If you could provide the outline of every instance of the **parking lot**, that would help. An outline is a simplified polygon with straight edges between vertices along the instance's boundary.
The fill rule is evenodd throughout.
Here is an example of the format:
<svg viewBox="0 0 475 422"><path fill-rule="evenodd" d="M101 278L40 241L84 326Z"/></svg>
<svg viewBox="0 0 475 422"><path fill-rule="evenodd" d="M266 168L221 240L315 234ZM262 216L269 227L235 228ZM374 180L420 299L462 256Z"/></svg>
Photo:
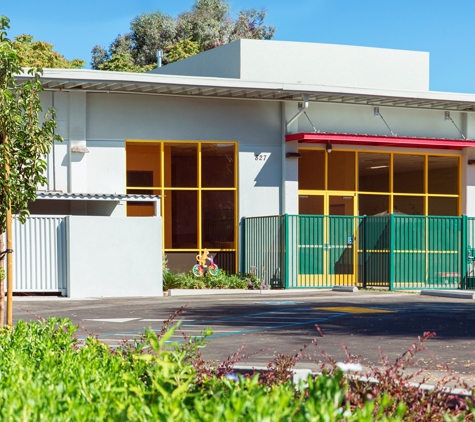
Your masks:
<svg viewBox="0 0 475 422"><path fill-rule="evenodd" d="M133 298L109 298L74 300L66 298L14 297L14 320L54 316L69 317L79 328L77 334L80 339L93 334L111 346L140 337L145 328L160 332L164 319L185 305L184 312L177 317L182 323L172 339L182 341L184 333L189 336L197 336L208 326L213 332L203 353L206 358L222 361L244 346L243 354L251 354L238 365L265 366L279 353L295 354L305 345L310 345L304 350L312 359L299 362L300 367L315 369L326 354L337 360L344 360L346 348L365 365L379 365L379 349L393 361L426 331L435 332L437 337L426 342L429 352L420 353L419 366L428 368L427 376L435 381L443 372L443 362L469 383L475 383L475 300L441 298L404 293L362 291L351 293L312 290L308 291L292 291L247 295L223 295L179 297ZM315 339L317 344L310 344Z"/></svg>

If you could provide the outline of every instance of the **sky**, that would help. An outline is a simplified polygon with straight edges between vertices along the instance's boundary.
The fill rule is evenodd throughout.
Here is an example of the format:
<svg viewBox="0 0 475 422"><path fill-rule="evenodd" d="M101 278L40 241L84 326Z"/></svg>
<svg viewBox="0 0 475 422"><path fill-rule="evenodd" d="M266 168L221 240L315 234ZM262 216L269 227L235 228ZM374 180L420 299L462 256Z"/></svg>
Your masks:
<svg viewBox="0 0 475 422"><path fill-rule="evenodd" d="M240 10L255 8L268 10L266 23L276 27L275 40L367 46L372 47L425 51L430 53L430 90L437 91L475 93L475 36L473 30L475 15L475 0L250 0L229 0L233 16ZM194 0L52 0L25 0L9 1L3 0L4 4L0 6L0 14L9 17L11 25L8 35L12 39L15 35L29 34L40 40L54 44L56 50L69 59L78 58L86 61L88 68L91 57L91 49L98 44L107 48L117 35L128 31L130 21L139 14L159 10L173 16L191 8Z"/></svg>

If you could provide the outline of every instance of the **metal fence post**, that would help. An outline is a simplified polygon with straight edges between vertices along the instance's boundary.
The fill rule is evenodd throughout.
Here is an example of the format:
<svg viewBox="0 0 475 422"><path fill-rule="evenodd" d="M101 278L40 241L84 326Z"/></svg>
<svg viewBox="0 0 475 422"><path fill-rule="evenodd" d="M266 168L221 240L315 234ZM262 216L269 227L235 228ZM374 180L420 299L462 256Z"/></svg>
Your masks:
<svg viewBox="0 0 475 422"><path fill-rule="evenodd" d="M390 233L389 264L389 290L392 291L394 290L395 270L395 216L391 212L390 217Z"/></svg>
<svg viewBox="0 0 475 422"><path fill-rule="evenodd" d="M241 261L240 259L241 267L240 272L243 273L245 272L246 264L246 235L245 228L246 224L246 217L242 217L241 229L242 233L241 240Z"/></svg>
<svg viewBox="0 0 475 422"><path fill-rule="evenodd" d="M285 249L285 281L284 279L285 285L285 289L289 288L290 273L289 256L290 252L289 237L289 215L285 213L284 227Z"/></svg>
<svg viewBox="0 0 475 422"><path fill-rule="evenodd" d="M468 246L468 220L466 215L464 214L461 221L461 252L460 263L461 285L461 289L467 289L467 268Z"/></svg>
<svg viewBox="0 0 475 422"><path fill-rule="evenodd" d="M366 215L364 215L362 219L363 233L363 243L362 247L363 251L363 288L367 288L367 264L366 266L367 260L367 240L366 235L367 237L366 229L367 231L366 222Z"/></svg>

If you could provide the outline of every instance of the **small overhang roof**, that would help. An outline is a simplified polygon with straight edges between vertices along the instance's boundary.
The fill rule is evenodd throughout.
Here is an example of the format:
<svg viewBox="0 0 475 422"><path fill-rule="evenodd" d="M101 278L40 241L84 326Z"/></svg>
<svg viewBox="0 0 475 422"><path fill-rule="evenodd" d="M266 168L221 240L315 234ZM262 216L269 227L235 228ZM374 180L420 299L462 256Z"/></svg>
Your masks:
<svg viewBox="0 0 475 422"><path fill-rule="evenodd" d="M403 137L399 136L370 135L366 134L325 133L315 133L301 132L292 134L286 135L286 142L298 141L300 143L316 143L325 144L329 141L333 144L344 144L374 146L402 147L417 148L431 148L440 149L459 150L470 147L475 147L475 141L469 140L434 138Z"/></svg>
<svg viewBox="0 0 475 422"><path fill-rule="evenodd" d="M137 73L102 71L83 69L44 69L41 81L44 90L64 91L79 90L83 92L136 94L210 98L228 98L252 100L287 101L301 101L303 94L309 95L309 102L331 103L388 107L397 107L475 112L475 95L454 93L426 91L422 92L332 86L282 83L225 78L169 75L148 73ZM32 77L25 72L16 77L20 80L30 79Z"/></svg>
<svg viewBox="0 0 475 422"><path fill-rule="evenodd" d="M94 201L132 201L130 202L156 201L162 197L159 195L150 195L128 194L106 194L72 193L66 193L54 191L38 191L35 199L62 200L71 200Z"/></svg>

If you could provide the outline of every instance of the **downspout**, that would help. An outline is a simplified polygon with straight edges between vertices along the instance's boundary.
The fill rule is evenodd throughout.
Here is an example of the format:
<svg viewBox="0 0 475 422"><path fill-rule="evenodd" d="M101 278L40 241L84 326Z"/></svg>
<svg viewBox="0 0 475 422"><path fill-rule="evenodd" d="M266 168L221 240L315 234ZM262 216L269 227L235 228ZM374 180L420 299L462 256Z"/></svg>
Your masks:
<svg viewBox="0 0 475 422"><path fill-rule="evenodd" d="M53 187L53 191L56 191L56 169L55 150L55 142L54 138L55 134L55 128L53 128L53 136L52 155L52 171ZM54 101L54 91L52 91L52 108L54 109L55 104Z"/></svg>
<svg viewBox="0 0 475 422"><path fill-rule="evenodd" d="M290 125L295 121L308 109L309 101L309 96L305 94L302 95L304 101L303 106L296 115L289 120L286 125L286 132L288 135L289 131Z"/></svg>

